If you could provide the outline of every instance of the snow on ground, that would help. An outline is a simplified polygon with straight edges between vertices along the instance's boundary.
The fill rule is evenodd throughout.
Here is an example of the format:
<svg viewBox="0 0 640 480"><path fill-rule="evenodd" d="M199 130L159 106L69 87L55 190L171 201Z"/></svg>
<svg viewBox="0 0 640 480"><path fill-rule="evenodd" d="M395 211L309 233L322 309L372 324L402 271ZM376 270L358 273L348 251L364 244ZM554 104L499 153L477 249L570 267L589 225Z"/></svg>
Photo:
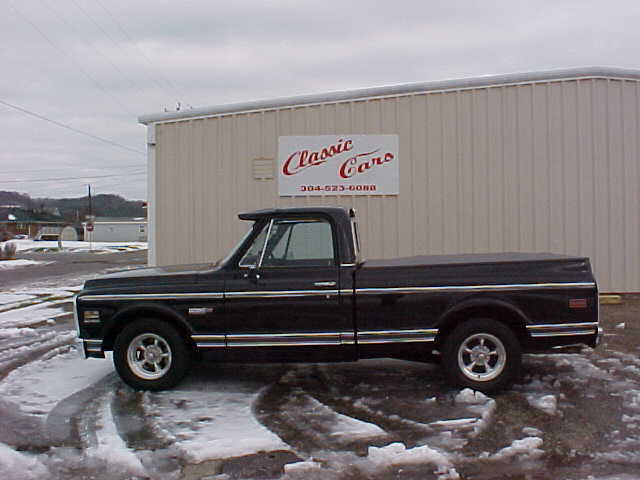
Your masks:
<svg viewBox="0 0 640 480"><path fill-rule="evenodd" d="M17 268L23 268L28 266L43 265L49 264L54 262L44 261L39 261L23 259L16 259L14 260L4 260L0 261L0 271L5 270L9 270Z"/></svg>
<svg viewBox="0 0 640 480"><path fill-rule="evenodd" d="M51 477L46 467L35 457L29 454L17 452L5 444L0 442L0 469L3 478L14 480L37 480Z"/></svg>
<svg viewBox="0 0 640 480"><path fill-rule="evenodd" d="M455 479L459 477L452 467L451 460L447 455L442 453L427 446L423 446L407 449L403 443L396 442L383 447L369 447L367 457L368 461L379 468L384 468L395 465L424 464L434 464L437 468L437 473L443 474L448 473L450 478Z"/></svg>
<svg viewBox="0 0 640 480"><path fill-rule="evenodd" d="M35 415L46 415L62 400L81 390L101 381L104 377L114 371L113 363L108 359L83 359L73 347L69 351L52 357L31 362L12 371L0 384L0 396L3 400L14 403L24 413Z"/></svg>
<svg viewBox="0 0 640 480"><path fill-rule="evenodd" d="M0 307L4 307L11 306L23 303L34 299L36 295L32 295L21 293L0 293Z"/></svg>
<svg viewBox="0 0 640 480"><path fill-rule="evenodd" d="M72 253L93 251L97 253L109 253L140 250L145 250L149 247L147 242L96 242L74 241L62 241L63 251ZM25 240L10 240L17 245L17 251L24 252L53 252L58 251L58 241L38 241L23 239Z"/></svg>
<svg viewBox="0 0 640 480"><path fill-rule="evenodd" d="M300 394L289 400L285 407L285 411L290 409L303 414L307 423L307 427L310 431L317 432L343 443L347 443L359 439L372 439L378 437L387 437L386 432L376 425L366 422L338 413L307 394Z"/></svg>
<svg viewBox="0 0 640 480"><path fill-rule="evenodd" d="M531 394L526 396L528 402L531 406L540 410L550 415L555 415L557 411L557 404L558 404L556 396L552 394L546 395L541 396L536 394Z"/></svg>
<svg viewBox="0 0 640 480"><path fill-rule="evenodd" d="M70 303L70 299L65 299L37 304L17 309L11 309L6 311L0 312L0 329L5 328L26 327L38 324L53 319L69 314L69 312L64 310L61 304ZM69 298L72 295L68 294Z"/></svg>
<svg viewBox="0 0 640 480"><path fill-rule="evenodd" d="M87 457L104 461L109 465L110 473L117 477L125 474L129 479L133 476L146 477L146 472L140 460L131 449L128 448L125 443L119 435L115 426L115 423L111 409L114 393L112 391L102 399L96 424L97 445L89 448L86 453ZM122 470L116 473L114 469Z"/></svg>
<svg viewBox="0 0 640 480"><path fill-rule="evenodd" d="M145 394L144 407L148 417L152 417L160 434L169 440L175 440L175 445L187 459L197 464L206 460L247 455L261 451L288 450L288 445L256 420L252 411L252 406L260 393L260 389L241 381L205 380L206 384L201 382L194 384L183 382L179 389Z"/></svg>
<svg viewBox="0 0 640 480"><path fill-rule="evenodd" d="M543 443L543 438L535 437L527 437L523 439L516 440L509 446L502 449L495 454L489 457L491 460L503 460L507 458L517 457L521 460L526 459L535 459L541 457L545 452L539 448Z"/></svg>

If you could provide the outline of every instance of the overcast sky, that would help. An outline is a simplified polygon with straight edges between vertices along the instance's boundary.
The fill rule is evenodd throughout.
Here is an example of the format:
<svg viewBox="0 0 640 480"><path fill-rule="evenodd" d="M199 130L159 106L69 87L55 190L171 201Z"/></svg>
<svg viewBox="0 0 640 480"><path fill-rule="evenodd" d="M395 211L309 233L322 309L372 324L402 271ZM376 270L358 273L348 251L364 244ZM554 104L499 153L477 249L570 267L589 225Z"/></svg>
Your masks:
<svg viewBox="0 0 640 480"><path fill-rule="evenodd" d="M84 195L89 182L95 193L117 193L131 199L146 199L145 127L137 124L137 115L176 109L176 102L197 107L293 95L412 82L593 65L639 68L640 1L549 0L517 1L396 0L391 2L369 1L227 1L5 0L0 26L2 73L0 77L0 190L20 191L35 196L71 197ZM84 136L12 108L7 103L125 147L121 147Z"/></svg>

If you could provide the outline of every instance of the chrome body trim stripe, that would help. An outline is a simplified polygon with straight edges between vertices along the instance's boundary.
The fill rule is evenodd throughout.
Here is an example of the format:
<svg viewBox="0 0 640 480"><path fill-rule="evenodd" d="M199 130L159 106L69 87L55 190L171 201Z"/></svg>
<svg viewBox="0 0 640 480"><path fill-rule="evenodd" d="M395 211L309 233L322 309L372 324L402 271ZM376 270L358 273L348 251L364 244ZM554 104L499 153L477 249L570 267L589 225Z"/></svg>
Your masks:
<svg viewBox="0 0 640 480"><path fill-rule="evenodd" d="M584 323L573 323L553 324L549 324L527 325L526 329L531 330L538 330L561 329L568 329L575 328L573 329L587 328L591 328L596 329L598 322L588 322Z"/></svg>
<svg viewBox="0 0 640 480"><path fill-rule="evenodd" d="M590 330L577 330L573 331L553 331L539 332L531 333L531 337L536 338L550 337L565 336L590 335L595 335L598 331Z"/></svg>
<svg viewBox="0 0 640 480"><path fill-rule="evenodd" d="M357 337L358 344L398 343L417 342L430 342L435 341L435 338L438 332L438 329L419 329L415 330L392 330L370 331L364 331L358 332Z"/></svg>
<svg viewBox="0 0 640 480"><path fill-rule="evenodd" d="M393 287L371 288L360 288L356 289L356 294L407 294L437 292L449 292L468 291L472 292L481 291L499 291L522 290L556 289L577 288L591 288L595 287L595 283L591 282L574 282L570 283L546 283L524 284L507 284L485 285L440 286L422 287ZM351 293L351 289L341 290L341 293Z"/></svg>
<svg viewBox="0 0 640 480"><path fill-rule="evenodd" d="M192 337L198 348L239 347L270 347L293 346L328 346L351 345L356 344L356 335L352 332L302 332L298 333L254 334L208 335L193 335ZM377 330L361 332L357 334L358 343L369 344L383 343L426 342L434 341L438 331L437 329L420 329L418 330Z"/></svg>
<svg viewBox="0 0 640 480"><path fill-rule="evenodd" d="M352 294L354 289L333 289L322 290L315 290L252 291L218 292L186 293L148 294L121 294L89 295L78 297L81 302L94 301L117 300L170 300L203 299L244 298L269 298ZM494 291L529 290L551 289L555 290L571 288L595 288L595 282L574 282L571 283L506 284L484 285L444 286L416 287L397 287L363 288L356 289L357 294L373 295L386 294L415 294L435 292L471 292Z"/></svg>
<svg viewBox="0 0 640 480"><path fill-rule="evenodd" d="M223 299L225 295L221 292L204 292L200 293L178 293L156 294L116 294L94 295L89 295L78 297L81 302L93 301L127 300L178 300L201 299Z"/></svg>
<svg viewBox="0 0 640 480"><path fill-rule="evenodd" d="M323 346L336 345L340 345L340 332L322 332L320 333L312 332L310 333L272 334L241 334L227 335L227 346L232 347L263 346L281 346L318 345Z"/></svg>
<svg viewBox="0 0 640 480"><path fill-rule="evenodd" d="M528 325L526 327L532 337L537 338L561 336L588 335L593 335L598 333L599 326L597 322L585 322L583 323L574 323L552 324Z"/></svg>
<svg viewBox="0 0 640 480"><path fill-rule="evenodd" d="M333 296L338 295L341 291L334 289L319 289L315 290L299 290L277 291L247 291L229 292L225 294L225 298L284 298L291 297L314 296Z"/></svg>
<svg viewBox="0 0 640 480"><path fill-rule="evenodd" d="M191 339L192 338L196 344L197 348L213 348L226 347L225 335L192 335Z"/></svg>

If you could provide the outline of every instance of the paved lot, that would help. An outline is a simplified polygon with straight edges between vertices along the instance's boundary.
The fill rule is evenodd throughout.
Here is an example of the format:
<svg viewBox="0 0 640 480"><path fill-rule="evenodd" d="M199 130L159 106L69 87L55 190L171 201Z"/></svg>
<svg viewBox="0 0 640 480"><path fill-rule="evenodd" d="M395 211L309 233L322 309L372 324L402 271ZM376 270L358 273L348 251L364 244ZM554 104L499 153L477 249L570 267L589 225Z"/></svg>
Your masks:
<svg viewBox="0 0 640 480"><path fill-rule="evenodd" d="M602 306L602 321L606 334L603 345L595 350L585 349L581 354L526 356L521 380L511 390L489 398L455 390L445 385L439 366L392 360L380 360L341 364L200 365L173 391L149 394L132 391L117 378L109 360L79 360L73 351L73 324L70 312L72 288L94 273L144 264L146 251L114 254L30 254L21 257L55 263L0 272L3 295L9 293L19 302L0 308L0 442L11 447L11 451L0 450L0 466L5 458L24 463L25 478L79 478L169 478L442 479L640 479L640 296L626 296L622 305Z"/></svg>

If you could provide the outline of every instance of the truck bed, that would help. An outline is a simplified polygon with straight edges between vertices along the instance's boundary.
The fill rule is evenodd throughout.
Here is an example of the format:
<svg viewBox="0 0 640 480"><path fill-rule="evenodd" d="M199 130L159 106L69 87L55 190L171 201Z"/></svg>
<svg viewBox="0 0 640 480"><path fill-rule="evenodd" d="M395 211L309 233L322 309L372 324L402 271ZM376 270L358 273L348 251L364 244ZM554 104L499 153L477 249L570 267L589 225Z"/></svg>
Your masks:
<svg viewBox="0 0 640 480"><path fill-rule="evenodd" d="M582 262L589 260L587 258L550 253L530 253L508 252L506 253L459 254L441 255L431 255L404 257L388 259L380 259L366 260L364 267L380 268L383 267L409 267L424 266L455 265L492 264L553 261Z"/></svg>

